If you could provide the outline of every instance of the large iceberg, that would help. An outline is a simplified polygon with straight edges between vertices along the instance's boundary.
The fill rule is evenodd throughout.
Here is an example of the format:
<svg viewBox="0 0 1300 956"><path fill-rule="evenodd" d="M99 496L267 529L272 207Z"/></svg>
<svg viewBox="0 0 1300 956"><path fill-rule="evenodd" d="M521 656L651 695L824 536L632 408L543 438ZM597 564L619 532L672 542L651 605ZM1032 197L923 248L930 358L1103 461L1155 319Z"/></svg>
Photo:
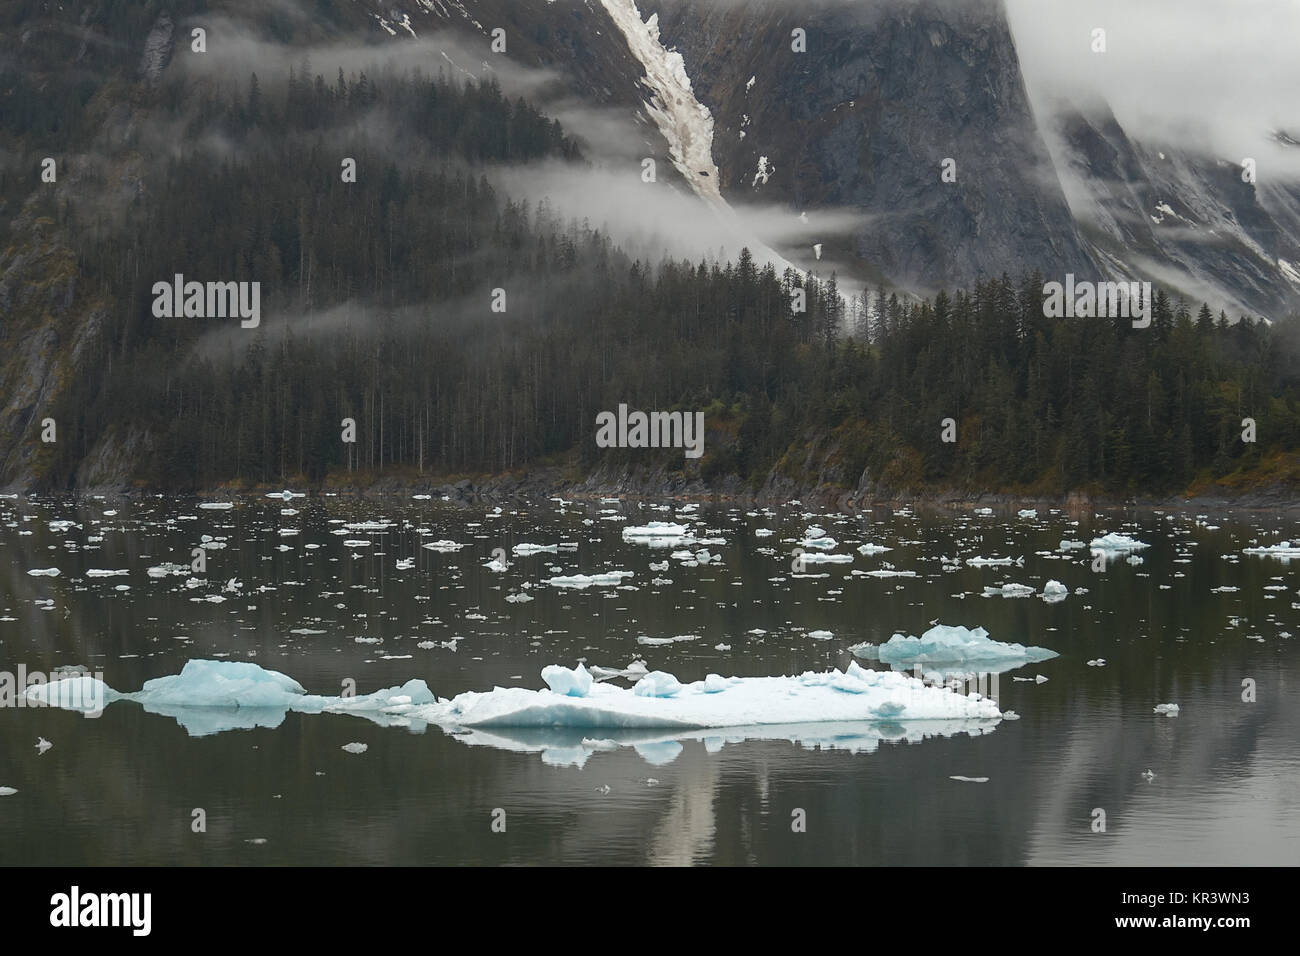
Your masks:
<svg viewBox="0 0 1300 956"><path fill-rule="evenodd" d="M1045 648L993 641L983 627L970 629L960 626L935 625L919 637L896 634L879 647L878 657L882 662L894 664L941 663L978 664L1009 661L1038 662L1058 657L1057 653Z"/></svg>
<svg viewBox="0 0 1300 956"><path fill-rule="evenodd" d="M977 719L998 720L1001 714L995 701L975 694L963 696L901 673L867 670L852 661L845 670L776 677L725 678L711 674L704 680L683 684L670 674L651 672L630 689L607 684L593 684L585 697L521 688L497 688L487 693L465 692L450 700L411 709L410 715L437 725L471 728L588 728L592 729L713 728L832 722Z"/></svg>
<svg viewBox="0 0 1300 956"><path fill-rule="evenodd" d="M239 728L277 726L288 712L357 714L382 724L417 726L430 723L447 728L491 728L674 729L728 728L832 722L995 721L1001 717L996 701L978 694L962 695L901 673L866 670L853 661L844 671L808 672L798 676L727 678L709 674L704 680L683 684L673 675L658 671L647 673L631 689L594 682L583 666L572 670L553 664L542 672L549 689L497 688L487 692L465 692L449 700L436 698L421 679L358 697L311 696L292 678L247 662L192 660L178 674L149 680L138 693L119 693L103 685L103 700L127 700L142 704L149 711L174 717L193 737ZM58 681L29 690L29 697L39 693L57 706L63 697Z"/></svg>

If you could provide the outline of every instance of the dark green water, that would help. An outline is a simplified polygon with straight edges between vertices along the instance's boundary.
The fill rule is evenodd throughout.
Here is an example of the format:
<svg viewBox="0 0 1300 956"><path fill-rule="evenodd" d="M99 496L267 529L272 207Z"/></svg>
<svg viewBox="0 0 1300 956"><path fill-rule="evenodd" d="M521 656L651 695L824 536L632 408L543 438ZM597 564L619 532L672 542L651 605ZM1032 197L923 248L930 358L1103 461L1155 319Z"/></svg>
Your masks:
<svg viewBox="0 0 1300 956"><path fill-rule="evenodd" d="M355 716L286 714L275 726L192 737L174 719L115 702L97 719L47 708L0 706L0 786L18 790L0 798L0 864L907 864L1293 864L1300 861L1300 677L1296 565L1240 553L1247 545L1300 538L1300 525L1272 517L1105 513L1074 518L1060 513L825 516L791 505L767 514L710 506L680 516L636 504L534 504L497 514L463 511L434 500L246 499L231 511L201 510L194 501L0 501L0 672L84 665L121 691L178 671L189 658L247 660L294 677L312 693L335 694L351 679L361 693L423 677L440 697L500 686L540 687L545 664L624 666L635 657L681 678L785 674L846 666L850 644L924 632L932 621L986 627L993 639L1049 647L1061 657L1001 675L999 705L1022 715L986 733L883 743L871 753L726 732L726 745L685 734L678 745L591 753L578 767L571 732L513 734L494 747L431 728L382 727ZM623 542L622 527L657 520L689 522L720 562L688 567L663 550ZM823 577L791 578L790 553L811 523L824 528L855 561L807 567ZM1061 539L1087 540L1118 530L1150 543L1137 566L1120 559L1095 572L1087 550L1057 551ZM983 587L1010 581L1041 588L1049 578L1086 591L1059 602L981 596ZM222 540L193 589L183 576L149 577L147 567L189 561L204 534ZM625 586L562 591L540 583L549 576L631 570ZM556 554L513 556L502 574L482 565L520 542L574 545ZM1024 566L946 569L941 557L1024 556ZM888 562L917 578L852 577ZM394 521L387 531L341 530L340 522ZM688 635L698 640L646 647L636 637ZM452 554L419 546L442 538L468 545ZM856 553L864 540L895 549L876 557ZM1166 701L1181 705L1176 719L1151 713ZM88 569L127 570L126 576L88 577ZM204 811L207 832L193 832L194 810ZM58 567L58 577L31 576L28 570ZM350 741L369 745L362 755L341 750ZM1105 811L1106 832L1094 832L1097 809ZM1253 681L1255 701L1243 701L1244 680Z"/></svg>

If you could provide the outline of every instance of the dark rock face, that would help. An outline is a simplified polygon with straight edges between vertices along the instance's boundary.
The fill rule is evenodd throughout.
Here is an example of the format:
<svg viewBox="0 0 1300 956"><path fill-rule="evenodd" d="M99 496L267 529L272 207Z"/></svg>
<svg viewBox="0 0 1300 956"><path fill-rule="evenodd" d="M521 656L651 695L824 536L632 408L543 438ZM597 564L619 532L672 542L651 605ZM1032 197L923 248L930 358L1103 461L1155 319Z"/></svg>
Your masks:
<svg viewBox="0 0 1300 956"><path fill-rule="evenodd" d="M1234 320L1242 312L1275 317L1300 308L1300 272L1290 279L1280 261L1300 271L1300 194L1294 186L1270 181L1260 184L1244 181L1243 167L1225 159L1216 160L1188 154L1181 145L1139 143L1129 136L1106 107L1094 104L1085 109L1061 103L1048 130L1057 145L1059 169L1089 201L1077 213L1099 258L1108 265L1118 263L1167 284L1182 285L1191 300L1211 299L1217 290Z"/></svg>
<svg viewBox="0 0 1300 956"><path fill-rule="evenodd" d="M924 289L1037 268L1048 274L1096 268L1077 231L1029 106L1016 51L1000 0L959 3L907 0L872 4L834 2L804 6L765 0L743 3L694 3L687 0L655 0L642 5L659 13L663 38L682 52L697 95L715 115L714 156L722 172L724 194L732 201L786 202L802 209L841 205L863 211L866 222L843 253L860 257L902 285ZM774 170L766 183L754 179L763 155ZM805 30L807 53L792 52L795 29ZM956 182L941 181L946 158L955 161Z"/></svg>

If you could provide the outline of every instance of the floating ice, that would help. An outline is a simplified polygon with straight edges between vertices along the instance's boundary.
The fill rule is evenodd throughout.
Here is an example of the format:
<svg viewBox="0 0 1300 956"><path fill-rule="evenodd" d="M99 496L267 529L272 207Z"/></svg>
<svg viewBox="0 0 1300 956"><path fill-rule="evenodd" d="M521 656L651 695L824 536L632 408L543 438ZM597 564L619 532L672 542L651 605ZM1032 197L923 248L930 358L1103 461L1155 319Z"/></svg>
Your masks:
<svg viewBox="0 0 1300 956"><path fill-rule="evenodd" d="M1164 703L1156 706L1153 710L1154 713L1163 714L1169 717L1175 717L1179 715L1180 709L1179 705L1171 703Z"/></svg>
<svg viewBox="0 0 1300 956"><path fill-rule="evenodd" d="M198 505L199 509L212 510L231 510L234 506L234 502L203 502Z"/></svg>
<svg viewBox="0 0 1300 956"><path fill-rule="evenodd" d="M843 554L829 554L817 552L799 554L796 560L806 564L835 563L852 563L853 559L851 555Z"/></svg>
<svg viewBox="0 0 1300 956"><path fill-rule="evenodd" d="M1148 548L1148 544L1126 535L1111 532L1099 538L1094 538L1090 544L1091 551L1095 553L1100 552L1123 553Z"/></svg>
<svg viewBox="0 0 1300 956"><path fill-rule="evenodd" d="M228 730L279 726L288 710L305 713L354 713L384 724L396 719L393 714L437 701L423 680L412 680L398 688L387 688L370 694L345 697L308 695L294 679L248 662L190 660L178 674L146 681L140 692L119 693L93 677L75 677L27 688L27 698L66 709L94 711L119 699L141 703L147 711L173 717L194 737Z"/></svg>
<svg viewBox="0 0 1300 956"><path fill-rule="evenodd" d="M27 573L32 576L48 576L52 577L57 576L61 573L58 568L47 568L45 569L30 569Z"/></svg>
<svg viewBox="0 0 1300 956"><path fill-rule="evenodd" d="M38 751L38 755L43 754L53 747L52 743L42 737L38 737L38 740L34 748Z"/></svg>
<svg viewBox="0 0 1300 956"><path fill-rule="evenodd" d="M1300 558L1300 547L1289 541L1284 541L1275 545L1246 548L1242 550L1244 554L1254 555L1269 556L1286 559Z"/></svg>
<svg viewBox="0 0 1300 956"><path fill-rule="evenodd" d="M658 521L652 521L646 525L625 527L622 531L623 540L655 547L672 547L691 543L696 540L687 525Z"/></svg>
<svg viewBox="0 0 1300 956"><path fill-rule="evenodd" d="M1043 600L1049 603L1056 603L1065 600L1070 594L1069 588L1055 580L1048 580L1045 585L1041 596Z"/></svg>
<svg viewBox="0 0 1300 956"><path fill-rule="evenodd" d="M586 696L576 697L520 688L499 688L487 693L466 692L449 701L413 708L410 715L444 726L479 728L533 727L538 728L704 728L835 722L971 719L998 720L1001 715L995 702L983 697L958 695L901 673L868 671L851 662L845 671L809 672L797 677L708 678L690 684L676 684L676 679L659 671L647 674L632 691L608 684L594 684ZM672 696L661 696L671 688Z"/></svg>
<svg viewBox="0 0 1300 956"><path fill-rule="evenodd" d="M634 685L632 692L639 697L675 697L682 689L682 684L674 675L661 671L654 671L649 673ZM706 678L706 690L709 684Z"/></svg>
<svg viewBox="0 0 1300 956"><path fill-rule="evenodd" d="M997 596L1017 598L1033 595L1036 591L1031 587L1016 583L1009 583L996 587L985 587L982 594L986 597Z"/></svg>
<svg viewBox="0 0 1300 956"><path fill-rule="evenodd" d="M988 777L972 777L957 775L951 775L949 779L962 782L985 783L991 778Z"/></svg>
<svg viewBox="0 0 1300 956"><path fill-rule="evenodd" d="M828 551L836 547L838 543L835 539L827 536L818 536L814 537L807 537L798 543L800 547Z"/></svg>
<svg viewBox="0 0 1300 956"><path fill-rule="evenodd" d="M633 577L634 572L619 570L610 572L592 575L581 574L569 576L558 576L547 579L544 583L555 587L583 589L595 585L602 586L619 585L624 577Z"/></svg>
<svg viewBox="0 0 1300 956"><path fill-rule="evenodd" d="M833 632L826 630L815 630L808 633L808 637L819 640L829 640L833 638Z"/></svg>
<svg viewBox="0 0 1300 956"><path fill-rule="evenodd" d="M352 754L360 754L365 753L368 749L368 745L360 742L351 742L341 747L342 750Z"/></svg>
<svg viewBox="0 0 1300 956"><path fill-rule="evenodd" d="M17 789L10 787L4 786L0 788L0 796L7 796L12 795L17 793L19 791Z"/></svg>
<svg viewBox="0 0 1300 956"><path fill-rule="evenodd" d="M1004 643L991 640L983 627L968 629L962 626L935 625L919 637L896 634L879 648L879 658L882 662L894 664L935 663L976 663L1004 661L1038 662L1058 657L1057 653L1046 648L1025 646L1018 643Z"/></svg>
<svg viewBox="0 0 1300 956"><path fill-rule="evenodd" d="M642 635L637 638L638 643L645 645L652 646L668 645L673 643L693 641L700 639L700 635L687 634L668 637L651 637Z"/></svg>
<svg viewBox="0 0 1300 956"><path fill-rule="evenodd" d="M422 548L438 552L447 553L455 552L462 549L467 545L448 540L440 540L438 541L423 544Z"/></svg>
<svg viewBox="0 0 1300 956"><path fill-rule="evenodd" d="M527 543L516 544L511 551L518 556L528 556L540 553L558 553L558 545L542 545Z"/></svg>
<svg viewBox="0 0 1300 956"><path fill-rule="evenodd" d="M864 555L872 555L894 550L889 547L868 542L858 547L858 552Z"/></svg>
<svg viewBox="0 0 1300 956"><path fill-rule="evenodd" d="M593 679L581 662L574 670L558 665L550 665L542 669L541 675L552 693L574 697L585 697L593 685Z"/></svg>
<svg viewBox="0 0 1300 956"><path fill-rule="evenodd" d="M975 567L992 566L1007 566L1011 565L1015 562L1011 557L999 558L987 558L978 556L966 560L967 565Z"/></svg>

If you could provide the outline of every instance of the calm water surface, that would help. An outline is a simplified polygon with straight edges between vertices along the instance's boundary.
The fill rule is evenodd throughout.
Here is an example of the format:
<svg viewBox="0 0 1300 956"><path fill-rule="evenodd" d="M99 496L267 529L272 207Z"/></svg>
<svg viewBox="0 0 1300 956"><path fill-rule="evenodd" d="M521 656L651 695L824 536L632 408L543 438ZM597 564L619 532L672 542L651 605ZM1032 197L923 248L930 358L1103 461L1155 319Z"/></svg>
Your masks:
<svg viewBox="0 0 1300 956"><path fill-rule="evenodd" d="M693 734L647 746L584 753L580 733L543 729L472 738L432 726L388 727L345 715L263 714L265 726L192 736L179 720L115 702L97 720L50 708L0 707L0 786L18 790L0 798L0 864L974 864L1297 864L1300 853L1300 587L1295 566L1241 549L1300 537L1300 523L1271 516L1063 512L823 515L794 504L774 510L537 501L495 512L461 510L438 500L311 498L245 499L223 512L185 500L0 500L0 671L83 665L126 692L197 657L249 661L294 677L311 693L336 694L351 680L360 694L421 677L441 697L499 686L543 687L538 671L549 663L623 666L638 657L681 678L789 674L847 666L852 645L923 632L934 622L986 627L993 639L1049 647L1061 656L1000 675L999 705L1022 715L978 736L960 733L861 745L890 727ZM688 523L715 560L690 566L667 550L623 541L622 528L657 519ZM1098 573L1087 550L1059 550L1063 538L1085 542L1112 530L1149 542L1139 565L1116 559ZM823 528L854 561L792 571L791 554L811 524ZM1041 589L1052 578L1077 591L1061 602L982 596L983 588L1012 581ZM551 575L632 570L624 585L565 591L542 583ZM148 567L189 563L199 544L208 544L206 574L150 577ZM1023 566L969 567L974 556L1024 558ZM561 545L557 554L513 555L518 543ZM855 577L888 564L916 578ZM421 546L444 538L466 546L444 554ZM499 548L509 554L505 572L484 568ZM698 638L659 646L637 639L680 635ZM856 552L865 541L894 549L871 557ZM1151 713L1166 701L1181 705L1176 719ZM196 808L206 816L206 832L193 832ZM340 749L352 741L369 745L358 756ZM388 521L385 530L344 525Z"/></svg>

